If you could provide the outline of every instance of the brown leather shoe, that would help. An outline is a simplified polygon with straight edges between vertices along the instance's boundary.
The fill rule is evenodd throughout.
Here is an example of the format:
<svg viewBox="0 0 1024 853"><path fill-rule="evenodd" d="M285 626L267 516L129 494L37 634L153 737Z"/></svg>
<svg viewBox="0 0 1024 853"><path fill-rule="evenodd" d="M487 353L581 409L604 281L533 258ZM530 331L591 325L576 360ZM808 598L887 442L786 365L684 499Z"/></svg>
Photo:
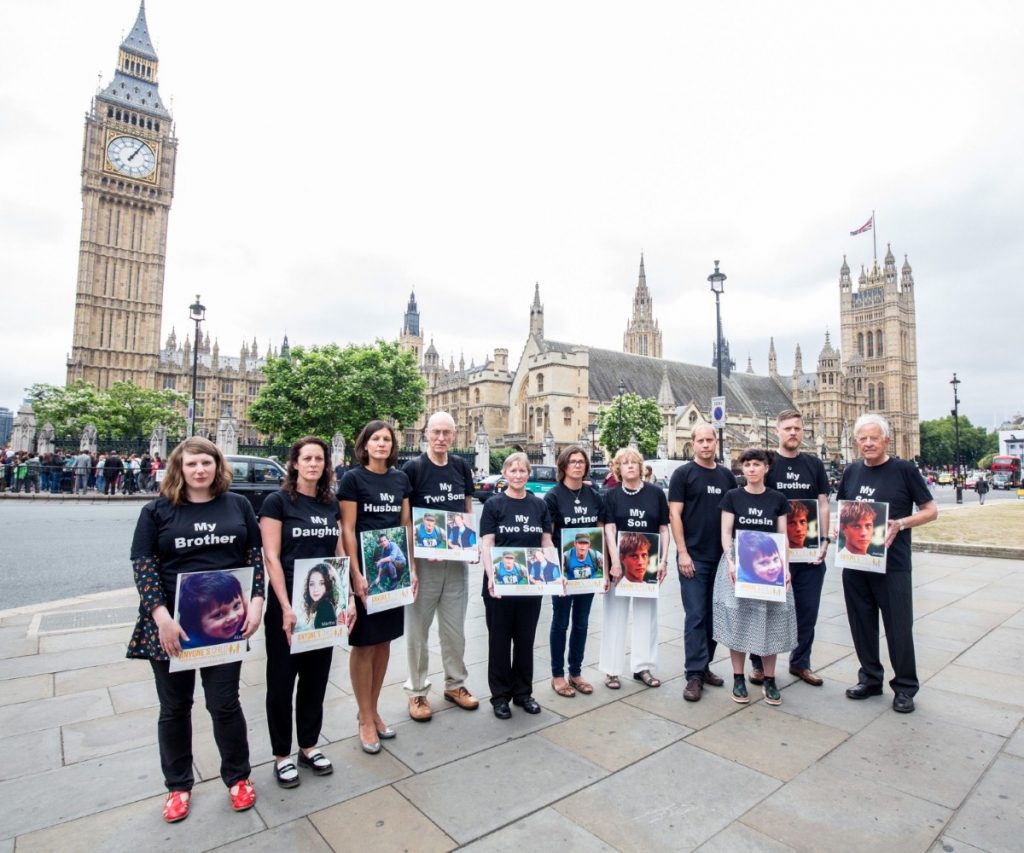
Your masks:
<svg viewBox="0 0 1024 853"><path fill-rule="evenodd" d="M419 722L427 722L431 720L432 716L432 711L426 696L415 696L409 698L408 702L409 706L409 715L412 720Z"/></svg>
<svg viewBox="0 0 1024 853"><path fill-rule="evenodd" d="M797 669L799 668L789 667L789 673L814 686L823 686L823 679L808 668Z"/></svg>
<svg viewBox="0 0 1024 853"><path fill-rule="evenodd" d="M474 697L465 687L460 687L452 691L445 691L443 695L446 700L455 704L465 710L476 710L479 705L479 700Z"/></svg>
<svg viewBox="0 0 1024 853"><path fill-rule="evenodd" d="M702 679L698 677L694 677L689 679L683 692L683 699L690 702L698 702L701 698L704 683Z"/></svg>
<svg viewBox="0 0 1024 853"><path fill-rule="evenodd" d="M748 680L753 684L758 685L763 685L765 677L763 670L758 668L753 668Z"/></svg>
<svg viewBox="0 0 1024 853"><path fill-rule="evenodd" d="M724 679L716 674L708 668L706 668L703 674L703 684L712 686L719 687L724 686Z"/></svg>

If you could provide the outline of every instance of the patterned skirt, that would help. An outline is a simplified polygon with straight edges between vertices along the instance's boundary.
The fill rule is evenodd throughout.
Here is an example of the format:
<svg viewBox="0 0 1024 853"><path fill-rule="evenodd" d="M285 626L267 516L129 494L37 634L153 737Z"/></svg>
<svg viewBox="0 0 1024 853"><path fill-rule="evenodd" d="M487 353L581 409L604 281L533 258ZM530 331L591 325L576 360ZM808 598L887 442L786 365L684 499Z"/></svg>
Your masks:
<svg viewBox="0 0 1024 853"><path fill-rule="evenodd" d="M729 579L728 566L724 554L718 566L713 595L713 634L716 641L732 650L766 656L790 651L797 645L797 626L792 590L787 590L786 602L773 602L751 599L737 599Z"/></svg>

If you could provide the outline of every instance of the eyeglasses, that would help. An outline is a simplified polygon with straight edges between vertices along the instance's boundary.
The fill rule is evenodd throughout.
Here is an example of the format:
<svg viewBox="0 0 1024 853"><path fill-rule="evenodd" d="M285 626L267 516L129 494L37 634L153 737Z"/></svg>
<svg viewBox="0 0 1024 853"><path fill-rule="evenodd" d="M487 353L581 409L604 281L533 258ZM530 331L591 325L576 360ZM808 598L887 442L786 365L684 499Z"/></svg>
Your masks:
<svg viewBox="0 0 1024 853"><path fill-rule="evenodd" d="M570 459L568 462L569 465L587 465L586 460L580 459Z"/></svg>

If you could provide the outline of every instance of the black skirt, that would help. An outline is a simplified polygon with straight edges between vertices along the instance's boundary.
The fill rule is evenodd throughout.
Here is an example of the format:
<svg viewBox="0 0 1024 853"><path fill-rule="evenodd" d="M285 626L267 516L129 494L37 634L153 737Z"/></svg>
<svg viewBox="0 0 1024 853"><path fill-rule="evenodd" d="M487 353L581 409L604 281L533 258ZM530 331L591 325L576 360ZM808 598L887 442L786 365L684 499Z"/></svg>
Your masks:
<svg viewBox="0 0 1024 853"><path fill-rule="evenodd" d="M404 607L399 607L368 615L360 598L356 595L355 602L357 616L356 623L349 636L349 645L355 647L370 646L385 642L389 642L402 636L404 631Z"/></svg>

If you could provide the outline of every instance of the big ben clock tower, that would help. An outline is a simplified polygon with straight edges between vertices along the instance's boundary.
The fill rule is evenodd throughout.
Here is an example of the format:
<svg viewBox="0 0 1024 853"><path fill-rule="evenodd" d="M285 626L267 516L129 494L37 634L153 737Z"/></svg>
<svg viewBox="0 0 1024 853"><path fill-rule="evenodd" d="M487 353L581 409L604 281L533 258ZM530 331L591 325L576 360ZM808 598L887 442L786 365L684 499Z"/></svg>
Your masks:
<svg viewBox="0 0 1024 853"><path fill-rule="evenodd" d="M82 220L72 350L67 365L67 382L84 379L102 390L123 379L148 388L154 387L158 362L168 219L173 193L177 141L173 134L172 119L158 92L158 60L148 31L143 0L134 26L121 45L112 81L95 96L85 124L82 169Z"/></svg>

